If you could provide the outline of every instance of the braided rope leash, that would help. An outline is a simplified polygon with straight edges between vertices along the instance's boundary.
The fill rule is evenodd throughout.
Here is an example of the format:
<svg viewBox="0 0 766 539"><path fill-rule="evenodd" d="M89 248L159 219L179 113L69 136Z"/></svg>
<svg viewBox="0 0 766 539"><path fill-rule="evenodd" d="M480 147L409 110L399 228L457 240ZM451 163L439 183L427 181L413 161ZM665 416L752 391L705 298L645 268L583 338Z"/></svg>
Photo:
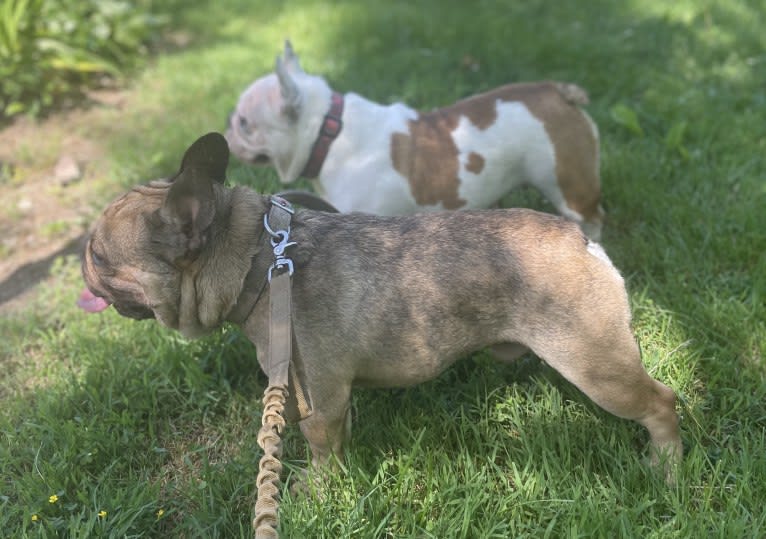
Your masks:
<svg viewBox="0 0 766 539"><path fill-rule="evenodd" d="M256 481L258 492L255 508L255 516L252 523L256 539L278 539L278 516L280 476L282 469L282 464L280 460L282 449L280 436L286 424L283 415L287 391L286 387L270 385L264 392L262 425L257 438L258 443L264 452L259 464L259 471Z"/></svg>
<svg viewBox="0 0 766 539"><path fill-rule="evenodd" d="M252 523L256 539L278 539L278 509L280 497L280 476L282 469L281 457L282 449L280 436L286 425L284 414L290 370L296 370L292 362L291 279L294 269L293 263L286 253L286 249L294 245L290 240L290 226L293 209L289 202L279 196L272 196L270 213L264 215L264 228L271 237L270 242L273 249L274 261L268 270L267 277L269 284L269 342L266 368L269 379L269 385L264 392L262 424L257 440L264 453L259 463L259 471L256 481L258 493L254 510L255 515ZM301 384L293 377L297 395L302 396ZM301 396L299 403L306 400Z"/></svg>

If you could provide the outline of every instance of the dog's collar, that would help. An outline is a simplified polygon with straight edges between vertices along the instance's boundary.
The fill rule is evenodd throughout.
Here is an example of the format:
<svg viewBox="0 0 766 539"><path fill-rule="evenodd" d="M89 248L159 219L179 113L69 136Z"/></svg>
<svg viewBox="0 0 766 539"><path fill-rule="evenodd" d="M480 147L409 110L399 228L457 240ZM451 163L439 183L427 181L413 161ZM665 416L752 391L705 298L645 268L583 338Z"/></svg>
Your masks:
<svg viewBox="0 0 766 539"><path fill-rule="evenodd" d="M301 175L306 178L317 178L332 143L342 130L343 125L342 120L342 116L344 104L344 99L343 95L337 92L333 92L331 100L331 105L329 110L325 116L316 140L313 145L309 159Z"/></svg>

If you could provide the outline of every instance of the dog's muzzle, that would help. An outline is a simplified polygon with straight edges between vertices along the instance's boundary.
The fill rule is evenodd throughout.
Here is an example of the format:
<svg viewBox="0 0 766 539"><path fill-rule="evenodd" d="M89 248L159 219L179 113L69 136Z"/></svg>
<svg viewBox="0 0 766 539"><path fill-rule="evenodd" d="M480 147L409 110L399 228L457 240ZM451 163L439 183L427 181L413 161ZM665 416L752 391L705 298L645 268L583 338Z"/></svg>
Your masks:
<svg viewBox="0 0 766 539"><path fill-rule="evenodd" d="M113 305L115 309L120 315L137 320L152 319L156 317L152 310L141 305L135 305L114 303Z"/></svg>

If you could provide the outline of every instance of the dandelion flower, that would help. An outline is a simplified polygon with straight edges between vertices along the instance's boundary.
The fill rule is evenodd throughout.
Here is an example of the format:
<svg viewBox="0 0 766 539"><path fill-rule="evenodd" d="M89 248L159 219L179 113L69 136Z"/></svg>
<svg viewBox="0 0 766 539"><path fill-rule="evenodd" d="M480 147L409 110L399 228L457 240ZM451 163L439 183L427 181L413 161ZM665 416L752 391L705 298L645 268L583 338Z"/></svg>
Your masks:
<svg viewBox="0 0 766 539"><path fill-rule="evenodd" d="M158 519L162 517L165 511L163 510L165 509L159 509L156 514Z"/></svg>
<svg viewBox="0 0 766 539"><path fill-rule="evenodd" d="M58 501L59 497L55 494L54 494L49 497L49 503L54 504Z"/></svg>
<svg viewBox="0 0 766 539"><path fill-rule="evenodd" d="M39 520L39 518L37 514L33 514L31 517L32 522L35 522Z"/></svg>
<svg viewBox="0 0 766 539"><path fill-rule="evenodd" d="M98 514L98 517L103 518L107 516L107 512L104 510L100 510Z"/></svg>

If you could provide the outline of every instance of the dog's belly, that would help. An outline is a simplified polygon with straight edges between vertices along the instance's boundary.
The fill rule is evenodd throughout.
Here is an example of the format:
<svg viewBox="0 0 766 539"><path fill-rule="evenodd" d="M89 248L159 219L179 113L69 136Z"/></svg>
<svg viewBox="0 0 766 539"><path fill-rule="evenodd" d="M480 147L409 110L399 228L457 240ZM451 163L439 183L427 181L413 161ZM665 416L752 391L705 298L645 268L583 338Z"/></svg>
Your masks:
<svg viewBox="0 0 766 539"><path fill-rule="evenodd" d="M406 328L399 327L396 336L372 340L368 354L358 347L348 359L354 373L353 385L363 387L410 387L436 378L456 362L497 343L501 332L496 326L498 322L509 330L514 332L514 322L499 312L493 321L458 322L456 318L443 325L431 318L427 323L431 331L425 331L421 328L410 331Z"/></svg>
<svg viewBox="0 0 766 539"><path fill-rule="evenodd" d="M353 381L353 386L369 388L388 388L409 387L432 380L438 376L461 357L451 353L449 356L437 357L403 358L399 359L392 357L360 362L356 376Z"/></svg>

